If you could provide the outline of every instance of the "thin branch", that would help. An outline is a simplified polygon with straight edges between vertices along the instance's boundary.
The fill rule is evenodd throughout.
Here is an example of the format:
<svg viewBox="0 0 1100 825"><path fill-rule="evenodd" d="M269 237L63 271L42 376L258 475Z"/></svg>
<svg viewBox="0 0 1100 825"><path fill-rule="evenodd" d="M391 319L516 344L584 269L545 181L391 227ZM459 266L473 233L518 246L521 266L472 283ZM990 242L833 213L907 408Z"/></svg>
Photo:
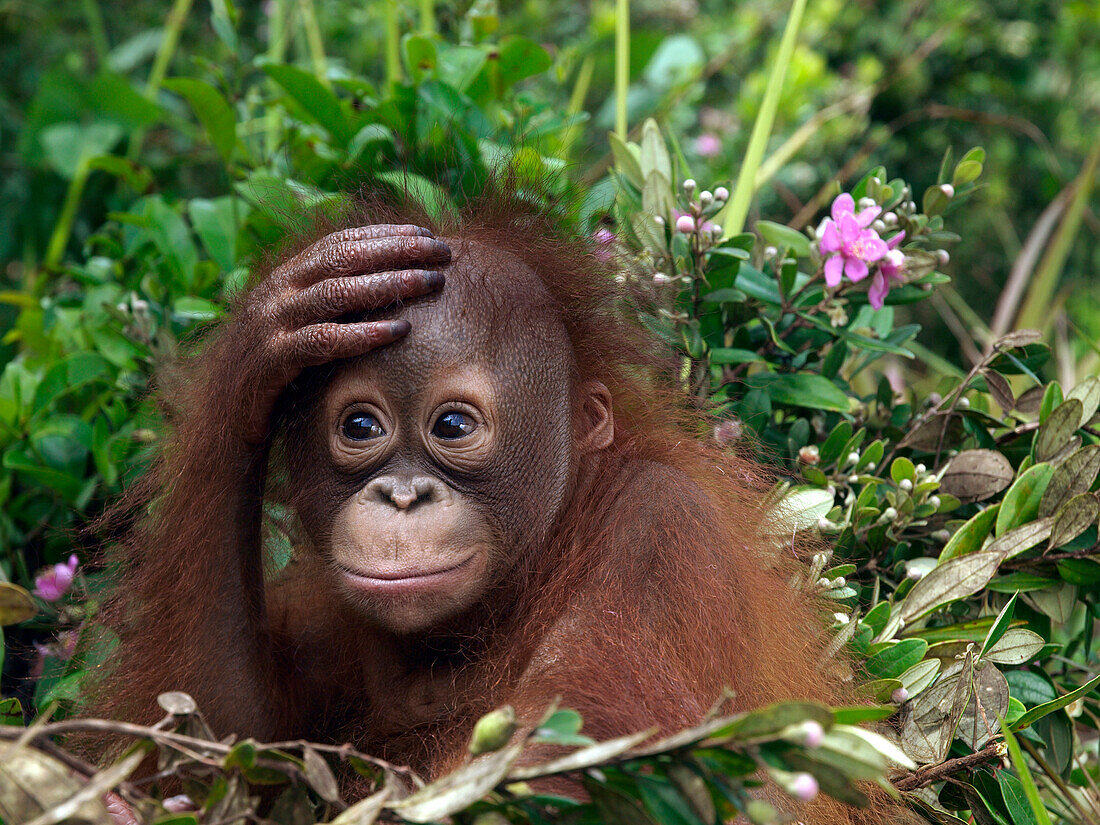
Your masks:
<svg viewBox="0 0 1100 825"><path fill-rule="evenodd" d="M987 745L981 750L965 756L947 760L941 763L920 768L891 782L899 791L915 791L948 778L952 775L989 763L1001 760L1006 752L1003 742L997 741Z"/></svg>

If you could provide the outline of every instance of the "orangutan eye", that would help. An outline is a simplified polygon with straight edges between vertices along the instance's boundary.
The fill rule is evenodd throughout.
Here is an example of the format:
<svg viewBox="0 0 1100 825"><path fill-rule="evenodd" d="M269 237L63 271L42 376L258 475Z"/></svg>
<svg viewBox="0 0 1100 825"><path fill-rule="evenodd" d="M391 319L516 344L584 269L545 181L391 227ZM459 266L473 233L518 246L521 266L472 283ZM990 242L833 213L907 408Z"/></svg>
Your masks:
<svg viewBox="0 0 1100 825"><path fill-rule="evenodd" d="M344 436L353 441L364 441L384 436L385 432L376 417L367 412L356 412L347 416L343 422L342 429Z"/></svg>
<svg viewBox="0 0 1100 825"><path fill-rule="evenodd" d="M478 426L473 417L459 411L451 411L445 413L438 418L430 433L437 438L447 440L455 440L470 435Z"/></svg>

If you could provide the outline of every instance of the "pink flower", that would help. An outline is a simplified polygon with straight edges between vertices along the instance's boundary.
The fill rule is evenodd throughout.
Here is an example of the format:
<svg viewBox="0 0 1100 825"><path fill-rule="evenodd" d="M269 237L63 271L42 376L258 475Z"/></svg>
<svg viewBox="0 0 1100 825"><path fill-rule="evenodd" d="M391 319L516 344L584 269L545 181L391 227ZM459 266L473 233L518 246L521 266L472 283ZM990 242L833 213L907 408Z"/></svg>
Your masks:
<svg viewBox="0 0 1100 825"><path fill-rule="evenodd" d="M881 212L881 207L875 206L867 207L856 214L854 199L849 193L843 193L834 200L831 210L832 219L826 219L823 223L818 246L822 254L827 256L824 269L825 279L828 286L835 289L840 283L845 274L851 282L857 282L866 278L869 273L869 265L885 257L889 249L875 230L868 228Z"/></svg>
<svg viewBox="0 0 1100 825"><path fill-rule="evenodd" d="M616 239L616 235L609 229L605 227L596 231L593 236L598 245L595 251L595 255L602 260L610 260L612 256L612 252L611 248Z"/></svg>
<svg viewBox="0 0 1100 825"><path fill-rule="evenodd" d="M792 779L787 789L791 795L802 801L810 801L818 794L819 786L815 777L808 773L797 773Z"/></svg>
<svg viewBox="0 0 1100 825"><path fill-rule="evenodd" d="M881 309L884 304L884 300L892 286L904 283L903 271L905 260L904 254L896 248L906 235L903 230L891 238L886 245L889 250L882 260L878 270L873 277L868 292L869 302L874 309Z"/></svg>
<svg viewBox="0 0 1100 825"><path fill-rule="evenodd" d="M693 232L695 229L695 222L691 215L682 214L676 219L676 228L678 232L686 234Z"/></svg>
<svg viewBox="0 0 1100 825"><path fill-rule="evenodd" d="M695 150L698 155L705 158L709 158L714 157L720 154L722 150L722 144L720 139L712 133L703 133L696 138L694 145Z"/></svg>
<svg viewBox="0 0 1100 825"><path fill-rule="evenodd" d="M78 565L77 555L71 554L67 563L58 563L38 576L35 581L34 595L47 601L53 602L59 600L69 589L74 579Z"/></svg>

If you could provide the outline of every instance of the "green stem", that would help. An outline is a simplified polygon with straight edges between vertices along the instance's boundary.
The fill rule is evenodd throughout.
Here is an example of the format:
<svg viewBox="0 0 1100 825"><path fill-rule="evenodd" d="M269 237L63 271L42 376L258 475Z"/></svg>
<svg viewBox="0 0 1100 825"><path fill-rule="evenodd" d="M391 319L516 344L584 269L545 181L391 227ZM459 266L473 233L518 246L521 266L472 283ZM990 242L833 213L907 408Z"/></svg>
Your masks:
<svg viewBox="0 0 1100 825"><path fill-rule="evenodd" d="M60 213L50 238L44 260L44 266L48 269L56 267L60 264L69 240L75 218L90 172L89 158L83 157L79 162L73 177L70 181Z"/></svg>
<svg viewBox="0 0 1100 825"><path fill-rule="evenodd" d="M267 58L272 63L282 63L285 57L286 48L287 0L272 0L268 31L268 41ZM279 145L281 117L275 107L269 107L265 119L265 150L268 157L272 156ZM274 81L270 81L273 88L275 87Z"/></svg>
<svg viewBox="0 0 1100 825"><path fill-rule="evenodd" d="M568 159L573 146L580 131L580 125L577 121L583 109L583 105L589 89L594 70L595 60L594 55L588 55L583 61L578 71L568 106L567 117L569 123L564 132L559 152L559 156L563 159Z"/></svg>
<svg viewBox="0 0 1100 825"><path fill-rule="evenodd" d="M400 34L397 3L388 0L383 4L385 21L385 61L387 86L391 87L402 81L403 77L399 51L400 45Z"/></svg>
<svg viewBox="0 0 1100 825"><path fill-rule="evenodd" d="M96 0L82 0L82 6L87 25L99 66L104 66L106 62L108 53L110 48L101 11Z"/></svg>
<svg viewBox="0 0 1100 825"><path fill-rule="evenodd" d="M302 24L306 37L314 72L318 80L326 87L330 86L327 74L327 62L321 33L313 0L300 0L299 6L302 17Z"/></svg>
<svg viewBox="0 0 1100 825"><path fill-rule="evenodd" d="M431 38L435 33L435 23L434 0L420 0L419 21L420 19L420 33Z"/></svg>
<svg viewBox="0 0 1100 825"><path fill-rule="evenodd" d="M794 0L776 55L775 62L770 73L759 113L756 118L734 191L723 221L724 237L729 237L742 232L752 198L756 190L755 181L774 122L785 74L790 63L807 0Z"/></svg>
<svg viewBox="0 0 1100 825"><path fill-rule="evenodd" d="M156 98L167 72L168 67L177 49L181 33L190 11L193 0L175 0L166 20L163 36L157 51L144 92L146 97L152 100ZM127 156L132 160L140 153L146 133L144 129L139 129L133 133Z"/></svg>
<svg viewBox="0 0 1100 825"><path fill-rule="evenodd" d="M615 36L615 83L616 103L615 134L625 141L628 135L627 100L629 84L629 59L630 37L629 0L617 0Z"/></svg>

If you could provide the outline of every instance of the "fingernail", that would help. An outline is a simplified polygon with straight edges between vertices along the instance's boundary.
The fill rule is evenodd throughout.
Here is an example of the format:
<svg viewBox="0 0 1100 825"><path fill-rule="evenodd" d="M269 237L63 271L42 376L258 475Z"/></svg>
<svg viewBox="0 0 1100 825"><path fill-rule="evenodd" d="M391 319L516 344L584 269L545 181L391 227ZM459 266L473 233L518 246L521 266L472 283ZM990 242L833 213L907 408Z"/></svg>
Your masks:
<svg viewBox="0 0 1100 825"><path fill-rule="evenodd" d="M423 227L415 227L418 234L425 237L434 238L434 233L430 229Z"/></svg>
<svg viewBox="0 0 1100 825"><path fill-rule="evenodd" d="M436 239L434 245L436 250L440 255L450 259L451 255L450 247L442 241Z"/></svg>
<svg viewBox="0 0 1100 825"><path fill-rule="evenodd" d="M428 270L424 272L425 278L425 283L428 288L434 290L442 287L445 282L445 276L443 272L436 270Z"/></svg>
<svg viewBox="0 0 1100 825"><path fill-rule="evenodd" d="M399 319L390 322L391 330L391 335L396 338L407 334L411 329L411 325L408 321Z"/></svg>

